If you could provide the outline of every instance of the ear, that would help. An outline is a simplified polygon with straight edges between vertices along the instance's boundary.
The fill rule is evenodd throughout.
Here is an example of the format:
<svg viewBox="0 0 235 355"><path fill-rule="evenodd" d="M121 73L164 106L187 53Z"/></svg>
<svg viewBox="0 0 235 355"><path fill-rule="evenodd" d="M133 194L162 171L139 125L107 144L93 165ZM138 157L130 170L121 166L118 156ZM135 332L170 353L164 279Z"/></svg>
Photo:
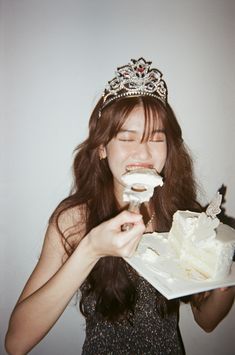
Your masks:
<svg viewBox="0 0 235 355"><path fill-rule="evenodd" d="M99 145L98 151L100 160L105 159L107 156L106 149L102 144L100 147Z"/></svg>

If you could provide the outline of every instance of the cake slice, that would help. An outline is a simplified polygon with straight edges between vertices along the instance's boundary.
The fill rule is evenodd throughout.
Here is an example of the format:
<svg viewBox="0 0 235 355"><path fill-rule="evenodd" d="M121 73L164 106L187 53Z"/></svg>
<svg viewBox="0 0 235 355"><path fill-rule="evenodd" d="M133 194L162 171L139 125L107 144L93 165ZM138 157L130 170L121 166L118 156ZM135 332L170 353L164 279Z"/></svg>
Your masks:
<svg viewBox="0 0 235 355"><path fill-rule="evenodd" d="M232 262L235 246L235 230L227 225L221 223L217 217L212 218L203 212L199 213L188 211L177 211L174 215L171 229L169 233L169 242L171 246L175 251L181 261L185 266L185 268L194 269L202 274L206 278L214 280L219 280L224 278L229 274Z"/></svg>

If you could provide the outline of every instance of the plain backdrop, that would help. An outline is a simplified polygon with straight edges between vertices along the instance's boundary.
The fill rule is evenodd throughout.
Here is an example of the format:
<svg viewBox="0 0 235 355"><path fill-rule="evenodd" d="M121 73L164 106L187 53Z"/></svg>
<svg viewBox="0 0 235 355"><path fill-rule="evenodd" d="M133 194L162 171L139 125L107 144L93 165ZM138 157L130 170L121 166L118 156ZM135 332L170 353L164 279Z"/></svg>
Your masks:
<svg viewBox="0 0 235 355"><path fill-rule="evenodd" d="M162 71L169 88L169 100L183 129L184 138L193 155L196 175L200 184L199 197L204 204L208 203L223 183L227 188L225 207L227 216L235 217L234 155L235 149L234 128L235 98L234 92L235 72L234 68L235 58L234 40L235 36L235 0L147 0L143 1L137 0L1 0L0 17L1 64L0 81L1 139L0 158L1 178L0 219L1 237L0 241L1 273L0 311L1 323L1 354L5 354L3 342L10 314L23 287L38 259L49 216L59 201L68 194L72 182L71 169L74 147L86 137L88 118L107 81L113 78L115 68L125 64L131 59L143 56ZM235 307L224 320L210 335L205 333L194 323L189 306L182 306L180 324L186 349L189 355L206 354L221 355L234 354ZM84 335L84 321L72 302L47 337L31 353L35 355L71 355L80 354Z"/></svg>

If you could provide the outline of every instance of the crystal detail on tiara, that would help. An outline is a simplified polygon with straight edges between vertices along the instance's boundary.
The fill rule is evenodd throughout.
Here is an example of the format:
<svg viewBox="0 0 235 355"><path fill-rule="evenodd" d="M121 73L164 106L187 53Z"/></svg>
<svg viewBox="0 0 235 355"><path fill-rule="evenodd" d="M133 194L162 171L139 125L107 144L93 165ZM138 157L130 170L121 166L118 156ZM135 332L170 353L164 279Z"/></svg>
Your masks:
<svg viewBox="0 0 235 355"><path fill-rule="evenodd" d="M128 96L136 96L145 95L154 97L161 100L165 104L167 100L167 87L165 82L162 78L162 74L159 70L154 68L150 69L151 61L148 62L142 57L137 60L133 59L128 64L121 67L117 68L116 75L112 80L108 82L103 95L103 104L102 109L112 101L118 98Z"/></svg>

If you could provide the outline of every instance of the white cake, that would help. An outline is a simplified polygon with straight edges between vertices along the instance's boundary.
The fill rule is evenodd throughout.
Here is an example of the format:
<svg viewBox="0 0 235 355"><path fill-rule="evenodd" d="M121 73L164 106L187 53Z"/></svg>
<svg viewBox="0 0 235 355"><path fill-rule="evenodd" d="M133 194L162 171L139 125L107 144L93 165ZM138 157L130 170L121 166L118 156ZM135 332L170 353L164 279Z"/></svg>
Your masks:
<svg viewBox="0 0 235 355"><path fill-rule="evenodd" d="M185 268L191 268L199 272L206 278L214 280L219 280L224 278L229 274L233 257L235 245L235 230L219 221L217 217L212 218L205 213L197 213L189 211L178 211L174 214L172 227L170 231L168 240L170 245L175 251L178 257L185 266Z"/></svg>
<svg viewBox="0 0 235 355"><path fill-rule="evenodd" d="M161 176L157 174L156 169L138 168L135 169L131 170L122 175L122 180L126 186L123 193L123 201L128 202L135 200L141 203L149 201L153 194L155 186L163 186L163 181Z"/></svg>

